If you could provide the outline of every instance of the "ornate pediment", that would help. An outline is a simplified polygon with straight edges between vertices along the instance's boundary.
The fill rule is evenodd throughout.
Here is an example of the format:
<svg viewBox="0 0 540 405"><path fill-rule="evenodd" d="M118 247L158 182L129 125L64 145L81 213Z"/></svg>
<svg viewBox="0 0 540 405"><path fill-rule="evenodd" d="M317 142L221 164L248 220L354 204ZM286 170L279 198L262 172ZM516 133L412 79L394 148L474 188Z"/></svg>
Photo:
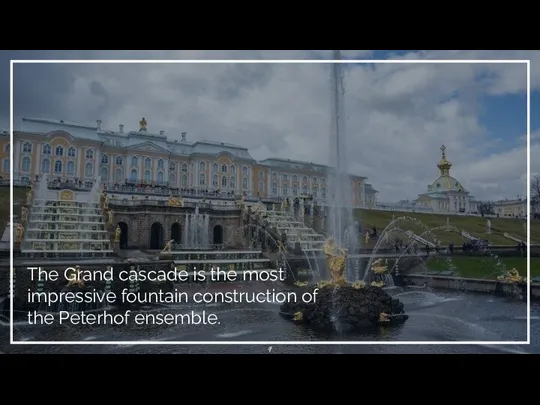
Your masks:
<svg viewBox="0 0 540 405"><path fill-rule="evenodd" d="M128 147L129 150L144 151L163 153L169 153L169 151L157 145L152 142L148 141L143 143L131 146Z"/></svg>

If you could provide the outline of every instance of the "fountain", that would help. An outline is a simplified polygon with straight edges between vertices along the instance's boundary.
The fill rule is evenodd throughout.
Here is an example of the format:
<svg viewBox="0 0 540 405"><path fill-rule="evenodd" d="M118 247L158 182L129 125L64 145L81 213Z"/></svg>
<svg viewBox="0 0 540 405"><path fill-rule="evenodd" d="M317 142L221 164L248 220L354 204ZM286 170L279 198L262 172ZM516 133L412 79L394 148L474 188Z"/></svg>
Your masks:
<svg viewBox="0 0 540 405"><path fill-rule="evenodd" d="M194 214L186 213L184 232L184 248L189 249L208 249L209 245L209 214L199 214L199 207L197 204Z"/></svg>

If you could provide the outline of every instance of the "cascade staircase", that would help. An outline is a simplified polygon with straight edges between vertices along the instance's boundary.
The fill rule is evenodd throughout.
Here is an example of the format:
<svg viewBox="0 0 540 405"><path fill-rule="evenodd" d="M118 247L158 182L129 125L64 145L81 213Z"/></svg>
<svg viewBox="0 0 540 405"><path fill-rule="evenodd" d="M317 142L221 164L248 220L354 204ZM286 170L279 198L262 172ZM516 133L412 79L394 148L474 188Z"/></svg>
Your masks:
<svg viewBox="0 0 540 405"><path fill-rule="evenodd" d="M83 192L66 189L62 190L47 190L48 179L44 175L42 180L37 186L35 193L27 204L28 214L21 246L21 255L32 258L60 258L87 257L91 258L106 257L113 253L110 239L99 202L99 180L91 192Z"/></svg>

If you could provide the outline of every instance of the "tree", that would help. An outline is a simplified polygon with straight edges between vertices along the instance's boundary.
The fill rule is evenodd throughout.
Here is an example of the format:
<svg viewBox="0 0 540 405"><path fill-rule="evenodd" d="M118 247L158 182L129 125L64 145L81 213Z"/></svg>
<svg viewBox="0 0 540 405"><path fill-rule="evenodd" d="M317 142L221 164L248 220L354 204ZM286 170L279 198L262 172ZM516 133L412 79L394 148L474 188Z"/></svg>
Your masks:
<svg viewBox="0 0 540 405"><path fill-rule="evenodd" d="M534 206L540 204L540 175L535 175L531 180L531 188L530 192L531 196L531 204Z"/></svg>
<svg viewBox="0 0 540 405"><path fill-rule="evenodd" d="M483 215L481 216L488 215L494 215L494 209L493 204L492 202L486 201L487 202L482 202L477 205L479 214Z"/></svg>

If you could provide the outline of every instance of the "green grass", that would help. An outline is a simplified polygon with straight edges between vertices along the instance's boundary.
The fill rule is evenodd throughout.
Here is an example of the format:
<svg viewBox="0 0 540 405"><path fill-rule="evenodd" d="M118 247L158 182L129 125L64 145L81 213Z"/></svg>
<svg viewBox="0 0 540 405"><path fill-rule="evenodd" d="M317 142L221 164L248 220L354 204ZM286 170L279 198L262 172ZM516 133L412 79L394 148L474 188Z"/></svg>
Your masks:
<svg viewBox="0 0 540 405"><path fill-rule="evenodd" d="M526 263L526 258L522 257L504 257L496 259L492 257L487 257L455 256L449 259L446 257L433 257L428 259L427 264L428 271L443 271L452 269L456 271L456 275L467 278L480 278L495 279L504 269L509 270L515 267L521 276L525 276L527 268ZM536 257L531 257L531 277L540 276L540 258Z"/></svg>
<svg viewBox="0 0 540 405"><path fill-rule="evenodd" d="M404 229L412 231L419 236L428 229L446 226L449 217L449 225L460 231L465 231L475 237L486 239L494 245L513 245L517 243L504 237L503 233L507 233L515 237L526 240L525 220L512 218L490 218L492 229L491 234L486 233L487 218L472 216L467 216L432 214L374 210L356 209L355 216L365 229L375 226L380 233L391 221L393 217L412 217L420 222L405 221L401 224ZM430 240L434 238L439 239L445 245L452 241L456 246L468 241L457 232L439 229L431 232L426 239ZM540 221L531 221L531 243L540 243Z"/></svg>
<svg viewBox="0 0 540 405"><path fill-rule="evenodd" d="M10 193L9 187L0 187L0 232L3 232L5 226L10 220ZM29 190L26 188L14 188L14 214L20 216L21 212L21 205L25 202L26 198L26 192Z"/></svg>

